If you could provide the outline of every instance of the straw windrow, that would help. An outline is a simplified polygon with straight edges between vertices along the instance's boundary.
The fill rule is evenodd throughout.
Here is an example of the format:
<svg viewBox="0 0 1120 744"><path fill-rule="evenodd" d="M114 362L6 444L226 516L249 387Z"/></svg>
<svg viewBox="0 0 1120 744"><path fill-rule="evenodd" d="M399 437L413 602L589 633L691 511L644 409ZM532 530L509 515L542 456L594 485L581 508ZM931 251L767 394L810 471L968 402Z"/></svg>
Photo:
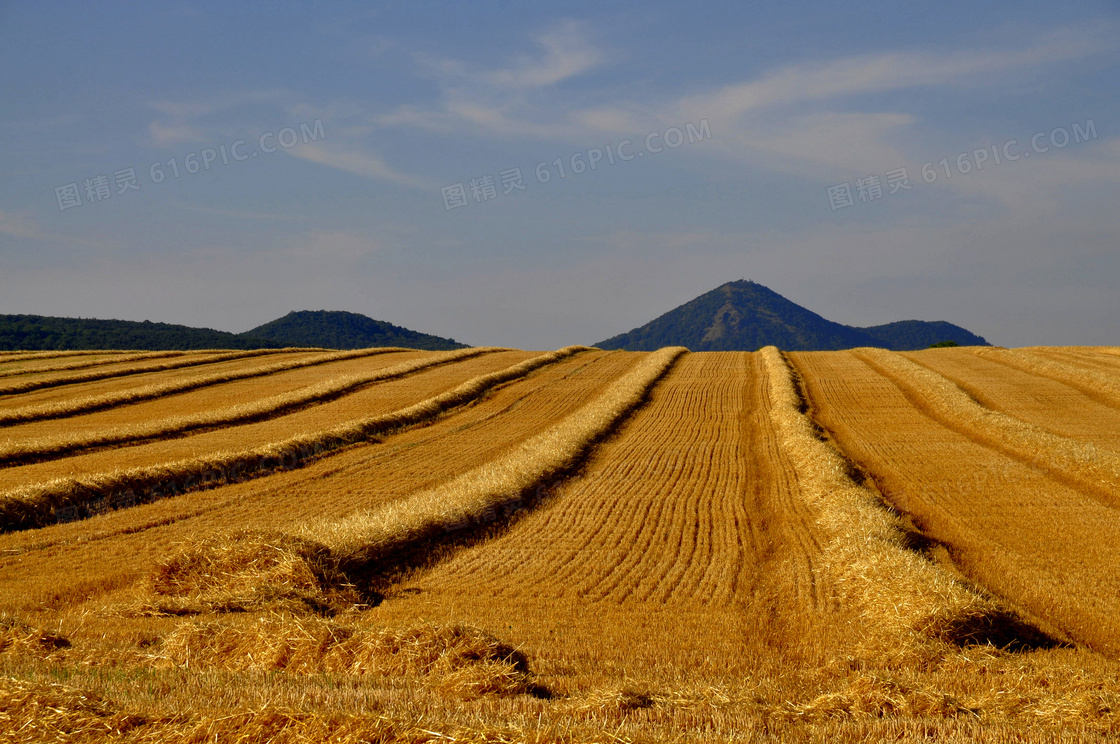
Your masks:
<svg viewBox="0 0 1120 744"><path fill-rule="evenodd" d="M539 485L568 472L605 436L645 399L652 387L685 350L671 347L652 354L610 385L605 392L545 431L530 438L497 459L466 472L440 486L417 493L379 509L360 511L345 518L308 525L295 537L240 532L168 558L153 574L152 587L157 598L148 604L158 609L177 596L190 605L216 609L252 596L256 604L278 605L290 608L300 603L314 609L316 595L323 609L338 604L329 597L338 587L311 577L326 575L390 577L410 551L477 523L490 523L504 507L521 505L521 499ZM167 575L179 576L172 587L160 578ZM206 589L190 589L197 583Z"/></svg>
<svg viewBox="0 0 1120 744"><path fill-rule="evenodd" d="M161 383L155 383L121 391L70 399L55 403L32 405L0 412L0 426L67 417L160 398L224 383L266 376L282 372L341 361L392 352L409 351L402 348L386 347L360 350L324 353L308 359L289 360L246 370L224 372Z"/></svg>
<svg viewBox="0 0 1120 744"><path fill-rule="evenodd" d="M192 354L196 355L200 352L174 351L160 351L118 355L114 358L97 359L61 364L54 364L31 368L0 371L0 378L4 378L23 375L70 371L115 364L163 358L179 357ZM24 361L0 358L0 364L13 361ZM205 353L218 353L216 352L201 352Z"/></svg>
<svg viewBox="0 0 1120 744"><path fill-rule="evenodd" d="M602 438L645 399L649 391L686 349L672 346L653 353L616 381L602 394L552 427L520 444L498 459L470 470L442 485L420 492L376 510L361 511L342 520L309 526L303 531L306 536L329 546L344 566L370 567L435 535L458 529L511 504L517 504L526 493L572 468Z"/></svg>
<svg viewBox="0 0 1120 744"><path fill-rule="evenodd" d="M362 374L353 374L336 377L286 393L201 414L176 416L146 423L72 435L60 435L16 442L0 442L0 465L55 459L76 452L123 444L133 444L176 436L188 432L256 422L291 412L296 409L333 400L372 384L405 376L432 367L497 351L497 348L477 347L436 354Z"/></svg>
<svg viewBox="0 0 1120 744"><path fill-rule="evenodd" d="M955 431L1024 462L1073 481L1084 491L1111 505L1120 504L1120 455L1090 443L1066 437L981 405L951 381L931 370L899 354L877 349L861 349L856 355L911 393L917 405L924 408L943 424Z"/></svg>
<svg viewBox="0 0 1120 744"><path fill-rule="evenodd" d="M983 347L972 350L973 354L1019 369L1057 381L1095 398L1101 399L1114 407L1120 407L1120 384L1114 375L1109 375L1093 369L1058 363L1033 353L1028 349L1007 350L1003 349L988 349ZM1107 350L1101 349L1100 353L1113 354Z"/></svg>
<svg viewBox="0 0 1120 744"><path fill-rule="evenodd" d="M234 742L244 744L428 744L454 742L458 744L515 744L572 741L571 737L527 734L526 729L497 728L476 723L472 727L439 725L420 715L395 719L378 710L346 713L324 712L308 705L279 707L275 701L249 708L221 709L212 711L160 714L126 708L87 689L47 682L35 682L7 676L0 678L0 719L11 736L1 739L22 744L91 744L114 740L131 744L201 744L205 742Z"/></svg>
<svg viewBox="0 0 1120 744"><path fill-rule="evenodd" d="M835 449L819 437L806 413L789 366L774 346L761 350L769 379L771 417L783 449L793 463L802 495L816 511L818 523L832 538L823 549L825 568L839 588L841 600L867 618L869 632L880 632L888 641L922 643L923 638L960 642L983 639L987 633L1008 620L1005 610L958 582L918 554L908 549L900 526L873 491L854 482L849 474L850 466Z"/></svg>
<svg viewBox="0 0 1120 744"><path fill-rule="evenodd" d="M161 659L175 666L222 668L228 671L283 671L294 674L338 674L350 676L396 676L419 677L427 686L456 698L466 699L489 695L525 694L535 691L523 654L488 634L470 627L423 623L397 628L362 629L348 627L329 620L287 617L284 621L267 621L238 625L190 622L181 625L161 644Z"/></svg>
<svg viewBox="0 0 1120 744"><path fill-rule="evenodd" d="M288 350L265 349L236 352L217 352L210 354L194 355L174 361L155 364L137 364L114 370L94 370L78 374L62 375L23 381L0 386L0 395L12 395L75 384L98 381L146 373L168 371L266 355Z"/></svg>
<svg viewBox="0 0 1120 744"><path fill-rule="evenodd" d="M279 468L292 467L309 458L372 438L398 428L431 420L446 411L474 400L497 385L522 377L539 368L559 361L588 348L573 346L537 356L508 368L476 377L451 390L391 413L353 420L338 426L239 451L219 452L203 457L138 468L126 469L75 479L61 478L0 493L0 531L39 527L58 520L57 510L127 492L139 503L164 496L169 489L176 493L207 485L231 482Z"/></svg>
<svg viewBox="0 0 1120 744"><path fill-rule="evenodd" d="M123 355L135 353L129 350L93 349L91 350L68 350L46 351L20 351L0 352L0 362L5 363L9 362L85 356L96 355Z"/></svg>

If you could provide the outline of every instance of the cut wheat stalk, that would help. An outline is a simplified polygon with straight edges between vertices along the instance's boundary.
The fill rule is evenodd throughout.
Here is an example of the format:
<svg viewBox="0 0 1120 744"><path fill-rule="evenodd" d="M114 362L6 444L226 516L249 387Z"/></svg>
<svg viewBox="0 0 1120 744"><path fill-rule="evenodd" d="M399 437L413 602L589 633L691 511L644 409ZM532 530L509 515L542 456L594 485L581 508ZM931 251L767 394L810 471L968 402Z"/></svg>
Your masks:
<svg viewBox="0 0 1120 744"><path fill-rule="evenodd" d="M438 534L452 532L478 521L488 521L495 512L508 510L539 485L555 478L569 470L584 457L592 446L607 434L644 400L653 386L686 350L672 346L651 354L595 399L547 430L525 441L500 458L475 468L442 485L420 492L376 510L361 511L341 520L310 525L304 529L304 536L328 546L344 566L368 566Z"/></svg>
<svg viewBox="0 0 1120 744"><path fill-rule="evenodd" d="M204 742L235 742L239 744L441 744L515 744L586 740L568 737L534 735L522 729L486 727L439 724L440 731L432 731L434 724L422 715L393 718L378 710L342 713L301 702L298 708L270 703L250 707L224 708L161 715L122 705L91 690L48 682L37 682L6 676L0 678L0 740L28 744L97 744L110 741L131 744L200 744ZM443 680L437 689L445 689Z"/></svg>
<svg viewBox="0 0 1120 744"><path fill-rule="evenodd" d="M379 348L325 353L308 358L290 360L239 371L230 371L161 383L154 383L136 388L65 400L61 402L31 405L0 412L0 426L69 417L124 405L156 399L224 383L266 376L287 371L379 354L408 351L402 348L385 347Z"/></svg>
<svg viewBox="0 0 1120 744"><path fill-rule="evenodd" d="M109 365L165 358L181 357L188 355L198 355L200 352L168 351L117 355L113 358L98 359L60 364L53 364L29 368L0 371L0 378L5 378L24 375L72 371ZM7 359L0 358L0 363L12 361ZM205 353L218 353L216 352L201 352Z"/></svg>
<svg viewBox="0 0 1120 744"><path fill-rule="evenodd" d="M290 674L339 674L351 676L410 676L456 698L530 693L534 688L524 655L478 628L418 622L409 626L372 629L353 628L324 619L289 617L282 621L270 620L239 626L210 622L188 622L180 624L161 645L158 665L200 668L217 668L233 671L284 671Z"/></svg>
<svg viewBox="0 0 1120 744"><path fill-rule="evenodd" d="M73 357L96 355L121 355L133 353L133 351L104 349L106 350L79 350L57 351L22 351L0 352L0 361L6 362Z"/></svg>
<svg viewBox="0 0 1120 744"><path fill-rule="evenodd" d="M290 392L200 414L176 416L146 423L93 432L40 438L31 440L0 442L0 465L55 459L80 451L89 451L110 446L139 443L181 435L188 432L256 422L291 412L299 408L336 399L372 384L406 376L432 367L498 351L497 347L477 347L441 353L366 373L339 376Z"/></svg>
<svg viewBox="0 0 1120 744"><path fill-rule="evenodd" d="M973 353L988 359L1060 382L1092 397L1105 400L1111 406L1120 407L1120 382L1114 376L1095 370L1083 367L1062 364L1032 353L1027 349L1008 350L976 348Z"/></svg>
<svg viewBox="0 0 1120 744"><path fill-rule="evenodd" d="M881 350L864 349L856 352L859 357L918 398L919 403L949 428L1017 459L1038 467L1074 484L1110 506L1120 502L1120 455L1090 443L1069 438L982 405L945 377L899 354Z"/></svg>
<svg viewBox="0 0 1120 744"><path fill-rule="evenodd" d="M790 367L776 348L768 346L761 351L768 375L772 420L782 446L796 470L801 493L816 512L818 523L831 538L823 550L825 567L839 588L841 600L868 620L868 632L882 632L889 643L899 640L901 649L927 638L960 642L978 639L1009 616L992 600L967 587L923 557L907 548L902 527L874 492L851 479L849 464L831 445L819 437L807 413Z"/></svg>
<svg viewBox="0 0 1120 744"><path fill-rule="evenodd" d="M0 396L18 394L75 384L99 381L140 374L175 370L272 354L282 351L294 351L290 349L283 350L265 349L248 351L215 353L167 362L152 364L138 364L114 370L95 370L78 374L53 376L39 379L22 381L0 386Z"/></svg>
<svg viewBox="0 0 1120 744"><path fill-rule="evenodd" d="M307 459L360 442L399 428L430 421L446 411L473 401L496 386L514 380L587 349L573 346L538 356L499 371L478 376L453 389L391 413L354 420L335 427L240 451L219 452L202 458L186 459L154 466L119 470L77 479L61 478L0 493L0 531L34 528L51 523L90 515L63 513L64 509L75 509L90 502L98 502L98 508L113 509L150 501L202 487L232 482L281 468L293 467Z"/></svg>
<svg viewBox="0 0 1120 744"><path fill-rule="evenodd" d="M359 574L385 576L399 568L396 561L413 548L474 525L492 523L500 513L523 507L525 498L540 485L568 473L604 437L645 400L650 390L685 350L671 347L649 355L588 403L549 428L511 448L506 454L433 488L423 490L376 510L362 510L338 520L326 520L303 527L297 535L240 532L212 539L169 558L153 573L152 590L162 597L151 604L158 609L177 599L192 608L213 611L242 607L328 607L337 603L339 590L350 585L345 577ZM489 375L462 386L463 393L479 387ZM517 367L536 363L539 357Z"/></svg>

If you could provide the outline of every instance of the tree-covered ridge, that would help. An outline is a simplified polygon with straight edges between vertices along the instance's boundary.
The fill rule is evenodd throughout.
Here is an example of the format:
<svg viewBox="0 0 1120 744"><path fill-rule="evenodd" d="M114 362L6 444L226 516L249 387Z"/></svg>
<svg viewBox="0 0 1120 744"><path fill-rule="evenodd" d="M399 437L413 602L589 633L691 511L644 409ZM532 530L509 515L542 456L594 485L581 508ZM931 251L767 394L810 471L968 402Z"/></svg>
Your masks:
<svg viewBox="0 0 1120 744"><path fill-rule="evenodd" d="M32 315L0 315L0 350L85 350L100 349L145 350L240 349L271 348L278 345L230 333L209 329L162 323L52 317Z"/></svg>
<svg viewBox="0 0 1120 744"><path fill-rule="evenodd" d="M295 312L245 333L237 334L217 330L162 323L53 317L30 315L0 315L0 351L29 350L78 350L101 349L140 350L245 349L299 347L343 349L394 346L431 350L463 348L464 344L346 312Z"/></svg>
<svg viewBox="0 0 1120 744"><path fill-rule="evenodd" d="M990 345L984 338L953 324L943 321L931 321L908 320L858 329L879 339L886 344L886 348L894 350L912 350L921 349L951 341L960 346L986 346Z"/></svg>
<svg viewBox="0 0 1120 744"><path fill-rule="evenodd" d="M397 346L427 350L451 350L468 346L453 340L415 331L383 321L375 320L360 314L341 311L297 311L248 331L244 335L279 343L284 346L318 346L335 349L366 348L376 346Z"/></svg>

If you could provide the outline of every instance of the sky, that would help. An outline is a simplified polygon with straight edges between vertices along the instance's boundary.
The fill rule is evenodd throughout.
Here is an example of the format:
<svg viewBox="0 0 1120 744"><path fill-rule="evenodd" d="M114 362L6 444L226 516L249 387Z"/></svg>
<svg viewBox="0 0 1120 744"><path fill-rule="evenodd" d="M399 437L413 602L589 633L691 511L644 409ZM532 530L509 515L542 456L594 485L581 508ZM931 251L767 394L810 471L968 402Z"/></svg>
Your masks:
<svg viewBox="0 0 1120 744"><path fill-rule="evenodd" d="M206 3L0 2L0 313L161 321L242 332L294 310L346 310L468 343L538 349L593 343L629 330L729 280L751 279L836 322L863 326L911 318L952 321L1002 346L1120 343L1120 3L1112 2L614 2Z"/></svg>

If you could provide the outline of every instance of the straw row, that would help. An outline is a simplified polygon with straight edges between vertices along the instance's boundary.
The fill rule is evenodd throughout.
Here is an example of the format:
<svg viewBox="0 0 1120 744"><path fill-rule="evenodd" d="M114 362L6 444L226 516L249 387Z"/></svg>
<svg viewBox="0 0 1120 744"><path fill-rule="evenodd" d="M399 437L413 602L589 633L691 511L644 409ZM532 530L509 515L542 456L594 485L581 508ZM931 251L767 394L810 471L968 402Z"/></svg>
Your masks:
<svg viewBox="0 0 1120 744"><path fill-rule="evenodd" d="M70 371L106 365L140 361L163 358L180 357L190 354L198 356L199 352L171 351L164 351L160 352L149 352L130 354L121 354L108 358L49 365L24 369L19 369L0 371L0 378L4 378L28 374L35 374ZM0 363L23 360L11 360L0 357ZM217 353L215 352L201 352L202 353Z"/></svg>
<svg viewBox="0 0 1120 744"><path fill-rule="evenodd" d="M386 347L360 350L324 353L310 358L294 359L245 370L229 371L145 385L135 388L64 400L56 403L35 404L0 412L0 426L67 417L160 398L224 383L266 376L292 370L385 353L407 351L401 348Z"/></svg>
<svg viewBox="0 0 1120 744"><path fill-rule="evenodd" d="M256 422L288 413L300 408L333 400L372 384L401 377L432 367L496 351L497 348L477 347L436 354L367 373L339 376L296 390L258 400L203 413L177 416L149 422L99 431L39 438L31 440L0 442L0 465L56 459L76 452L174 437L185 433Z"/></svg>
<svg viewBox="0 0 1120 744"><path fill-rule="evenodd" d="M217 353L210 355L198 356L155 364L138 364L118 369L89 371L79 374L59 375L13 383L0 387L0 395L12 395L75 384L92 382L146 373L175 370L277 353L277 349L257 350Z"/></svg>
<svg viewBox="0 0 1120 744"><path fill-rule="evenodd" d="M1120 407L1120 382L1115 377L1096 370L1057 363L1025 350L990 350L979 348L972 351L985 358L1060 382L1094 398L1102 398L1114 407ZM1101 350L1104 354L1109 352Z"/></svg>
<svg viewBox="0 0 1120 744"><path fill-rule="evenodd" d="M856 355L904 388L910 390L921 406L950 428L1019 460L1072 480L1084 490L1111 504L1120 504L1120 455L1090 443L1069 438L1003 413L984 407L947 378L898 354L880 350L864 349Z"/></svg>
<svg viewBox="0 0 1120 744"><path fill-rule="evenodd" d="M992 626L1003 610L952 578L916 552L908 550L899 524L873 491L856 483L850 476L850 466L836 450L817 435L789 366L775 346L761 350L769 381L770 414L782 448L794 466L802 495L816 512L818 524L831 538L823 549L823 566L839 589L841 601L864 616L870 633L878 630L905 646L906 639L919 642L924 638L963 641Z"/></svg>
<svg viewBox="0 0 1120 744"><path fill-rule="evenodd" d="M586 349L582 347L568 347L535 357L502 370L476 377L453 389L391 413L353 420L338 426L239 451L229 451L152 466L119 470L77 479L61 478L0 493L0 531L40 527L50 523L89 516L88 512L62 514L62 510L79 508L90 501L113 508L147 502L203 487L238 481L277 469L295 467L306 460L402 427L429 421L446 411L474 400L498 385L522 377L539 368L556 362Z"/></svg>
<svg viewBox="0 0 1120 744"><path fill-rule="evenodd" d="M328 546L344 566L369 566L437 535L457 530L476 522L488 522L495 511L508 511L539 485L553 480L576 465L596 443L604 437L646 398L650 390L686 349L672 346L653 353L616 381L602 394L550 428L515 447L504 456L466 472L444 484L417 493L379 509L361 511L341 520L310 525L304 529L304 536Z"/></svg>

